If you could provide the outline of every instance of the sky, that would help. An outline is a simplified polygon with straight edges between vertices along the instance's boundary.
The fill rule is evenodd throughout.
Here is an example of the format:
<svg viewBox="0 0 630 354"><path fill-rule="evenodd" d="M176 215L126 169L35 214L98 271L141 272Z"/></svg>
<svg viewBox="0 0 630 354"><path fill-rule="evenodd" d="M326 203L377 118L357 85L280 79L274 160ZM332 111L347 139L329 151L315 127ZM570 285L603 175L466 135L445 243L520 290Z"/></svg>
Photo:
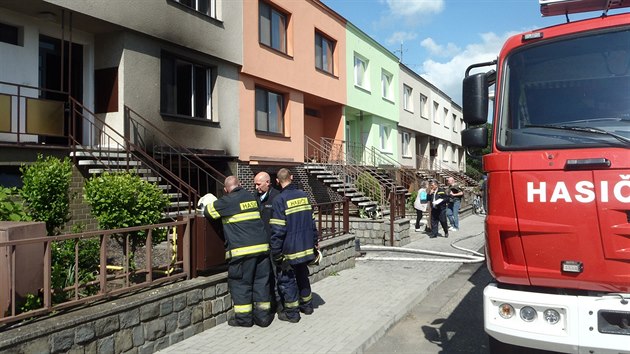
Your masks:
<svg viewBox="0 0 630 354"><path fill-rule="evenodd" d="M403 63L451 97L457 104L461 105L461 83L466 69L470 64L488 61L495 59L505 40L510 36L521 32L566 22L565 16L541 17L538 0L321 0L330 8L345 18L400 58ZM571 20L594 14L570 15Z"/></svg>

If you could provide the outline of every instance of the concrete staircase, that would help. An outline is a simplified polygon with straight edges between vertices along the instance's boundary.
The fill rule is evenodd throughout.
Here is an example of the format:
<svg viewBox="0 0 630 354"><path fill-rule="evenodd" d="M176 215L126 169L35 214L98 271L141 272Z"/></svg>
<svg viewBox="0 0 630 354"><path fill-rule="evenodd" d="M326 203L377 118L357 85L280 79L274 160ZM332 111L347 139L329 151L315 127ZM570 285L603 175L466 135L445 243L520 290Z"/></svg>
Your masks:
<svg viewBox="0 0 630 354"><path fill-rule="evenodd" d="M113 173L132 172L137 174L141 179L156 185L167 195L170 201L170 205L163 213L164 220L175 220L177 216L182 215L190 214L190 200L172 184L167 181L164 177L160 176L152 169L135 156L120 149L114 149L100 148L96 150L78 146L76 151L70 152L70 157L75 160L78 168L88 176L97 176L106 172Z"/></svg>

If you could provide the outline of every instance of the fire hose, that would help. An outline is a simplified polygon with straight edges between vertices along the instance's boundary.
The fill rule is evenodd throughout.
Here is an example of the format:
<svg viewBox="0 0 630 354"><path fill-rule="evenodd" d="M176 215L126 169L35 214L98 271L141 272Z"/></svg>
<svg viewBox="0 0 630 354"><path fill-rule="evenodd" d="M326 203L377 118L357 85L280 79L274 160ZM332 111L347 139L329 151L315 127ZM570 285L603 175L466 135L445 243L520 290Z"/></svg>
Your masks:
<svg viewBox="0 0 630 354"><path fill-rule="evenodd" d="M365 245L357 244L357 251L362 252L366 251L367 252L393 252L417 254L445 257L446 258L429 258L407 257L377 257L367 256L355 258L358 260L374 261L423 261L436 262L459 263L479 263L485 261L485 256L477 251L467 249L456 245L459 242L481 235L482 233L468 236L459 239L452 243L451 242L451 247L467 253L454 253L410 248L387 246Z"/></svg>

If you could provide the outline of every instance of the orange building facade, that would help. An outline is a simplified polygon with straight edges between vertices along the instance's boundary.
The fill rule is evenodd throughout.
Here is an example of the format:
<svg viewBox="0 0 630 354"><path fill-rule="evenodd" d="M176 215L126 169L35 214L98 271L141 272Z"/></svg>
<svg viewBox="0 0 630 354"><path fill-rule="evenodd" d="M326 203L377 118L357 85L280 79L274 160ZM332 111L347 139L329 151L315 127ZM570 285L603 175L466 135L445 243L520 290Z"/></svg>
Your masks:
<svg viewBox="0 0 630 354"><path fill-rule="evenodd" d="M243 12L243 64L240 76L240 146L239 159L242 164L259 165L296 165L304 162L304 151L305 135L318 142L322 138L343 139L344 129L343 108L346 102L345 20L319 1L307 0L302 1L284 0L264 1L244 1Z"/></svg>

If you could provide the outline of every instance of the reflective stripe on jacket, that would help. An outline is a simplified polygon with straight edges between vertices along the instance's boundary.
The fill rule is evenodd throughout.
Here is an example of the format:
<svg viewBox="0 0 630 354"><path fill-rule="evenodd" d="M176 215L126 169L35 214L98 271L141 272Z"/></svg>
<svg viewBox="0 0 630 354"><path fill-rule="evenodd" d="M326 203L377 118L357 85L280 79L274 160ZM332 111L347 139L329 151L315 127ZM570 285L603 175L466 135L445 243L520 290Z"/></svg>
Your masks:
<svg viewBox="0 0 630 354"><path fill-rule="evenodd" d="M278 196L276 196L273 202L273 216L270 222L272 231L271 242L271 251L275 259L281 255L291 264L306 262L312 261L315 257L313 248L317 245L318 239L318 234L315 221L313 217L312 207L305 192L299 189L292 183L284 188Z"/></svg>
<svg viewBox="0 0 630 354"><path fill-rule="evenodd" d="M204 211L205 217L216 219L221 218L224 230L226 247L226 259L228 259L260 254L269 252L269 247L268 238L261 219L258 204L255 198L252 194L241 187L237 187L230 193L207 205Z"/></svg>

